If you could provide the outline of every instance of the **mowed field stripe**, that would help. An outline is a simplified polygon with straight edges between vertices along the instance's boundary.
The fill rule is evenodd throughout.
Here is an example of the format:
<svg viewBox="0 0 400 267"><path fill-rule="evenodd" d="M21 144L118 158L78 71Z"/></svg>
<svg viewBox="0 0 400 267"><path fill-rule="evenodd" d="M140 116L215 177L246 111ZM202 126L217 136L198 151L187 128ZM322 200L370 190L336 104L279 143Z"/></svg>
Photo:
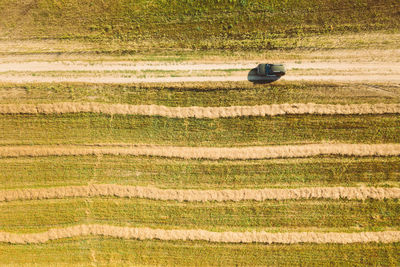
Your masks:
<svg viewBox="0 0 400 267"><path fill-rule="evenodd" d="M99 145L54 145L50 146L46 145L30 146L0 146L0 157L41 156L87 155L122 155L145 156L170 157L189 159L209 159L213 160L224 159L239 159L241 160L256 159L288 158L309 157L324 155L359 156L400 156L400 144L317 144L295 145L267 146L235 147L185 147L169 146L133 145L128 144L117 146L107 145L103 146Z"/></svg>
<svg viewBox="0 0 400 267"><path fill-rule="evenodd" d="M268 244L277 243L285 244L308 243L336 243L340 244L378 242L383 243L400 242L400 231L363 232L355 233L347 233L333 232L327 233L305 232L297 232L271 233L262 231L258 232L214 232L203 230L171 230L144 228L123 227L107 225L90 224L88 225L80 225L63 228L56 228L40 233L20 234L16 233L0 232L0 242L16 244L37 243L44 243L53 240L83 236L103 236L126 239L134 239L145 240L149 239L168 240L180 240L191 241L200 240L212 242L235 243L264 243Z"/></svg>
<svg viewBox="0 0 400 267"><path fill-rule="evenodd" d="M211 107L200 107L196 106L188 107L171 107L155 105L139 105L98 103L90 102L85 103L69 102L60 102L62 103L42 104L0 104L0 114L48 114L79 113L81 112L92 113L137 115L160 116L174 118L188 118L192 117L199 118L217 118L247 116L271 116L291 114L310 114L331 115L336 114L340 115L371 114L400 114L400 104L351 104L347 105L335 104L316 104L312 103L282 104L247 106Z"/></svg>
<svg viewBox="0 0 400 267"><path fill-rule="evenodd" d="M279 189L269 188L265 189L211 190L203 190L161 189L153 187L129 186L125 185L105 184L96 184L98 185L80 186L73 186L31 189L6 190L0 191L0 202L6 201L23 200L56 199L71 197L87 197L110 196L134 198L141 198L159 200L198 201L215 201L219 202L224 201L237 201L252 200L256 201L298 199L354 199L358 200L373 199L400 199L400 188L353 187L313 187L290 189Z"/></svg>

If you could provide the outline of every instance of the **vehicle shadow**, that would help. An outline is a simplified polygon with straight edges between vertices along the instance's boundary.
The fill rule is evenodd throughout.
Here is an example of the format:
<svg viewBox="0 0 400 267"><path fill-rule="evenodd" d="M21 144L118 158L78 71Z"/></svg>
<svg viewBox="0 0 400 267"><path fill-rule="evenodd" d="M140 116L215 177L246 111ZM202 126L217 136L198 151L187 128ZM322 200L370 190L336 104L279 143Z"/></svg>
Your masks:
<svg viewBox="0 0 400 267"><path fill-rule="evenodd" d="M257 68L254 68L250 70L247 76L247 79L248 81L253 83L254 84L264 84L273 82L281 78L278 76L263 76L257 75Z"/></svg>

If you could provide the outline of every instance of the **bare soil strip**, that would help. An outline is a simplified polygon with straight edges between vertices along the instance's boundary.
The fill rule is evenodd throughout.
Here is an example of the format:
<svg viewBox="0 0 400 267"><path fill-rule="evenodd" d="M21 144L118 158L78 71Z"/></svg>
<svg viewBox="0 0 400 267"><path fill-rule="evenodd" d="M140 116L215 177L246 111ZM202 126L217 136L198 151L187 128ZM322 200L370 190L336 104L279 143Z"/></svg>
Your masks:
<svg viewBox="0 0 400 267"><path fill-rule="evenodd" d="M306 103L261 105L251 106L208 107L200 107L196 106L188 107L170 107L158 105L140 105L118 104L111 104L91 102L82 103L74 102L59 102L61 103L41 104L0 104L0 114L50 114L81 113L79 112L92 113L135 115L160 116L174 118L187 118L191 117L198 118L217 118L247 116L270 116L294 114L345 115L378 114L400 114L400 104L352 104L348 105L334 104L322 104Z"/></svg>
<svg viewBox="0 0 400 267"><path fill-rule="evenodd" d="M235 159L239 160L256 159L289 158L310 157L324 155L359 156L400 156L400 144L317 144L295 145L269 146L235 147L180 147L172 146L128 145L122 146L113 146L109 145L105 146L64 145L42 146L0 146L0 157L9 157L32 156L32 157L43 156L92 155L122 155L145 156L172 157L187 159L209 159L213 160L224 159Z"/></svg>
<svg viewBox="0 0 400 267"><path fill-rule="evenodd" d="M259 201L272 200L303 199L353 199L357 200L374 199L400 199L400 188L353 187L317 187L290 189L278 189L268 188L264 189L214 190L193 190L171 189L162 189L151 187L132 186L109 184L95 184L86 186L72 186L48 188L30 189L6 190L0 191L0 202L8 201L23 200L58 199L72 197L87 197L110 196L125 198L141 198L159 200L194 201L204 202L207 201L215 201L219 202L226 201L243 201L248 200Z"/></svg>
<svg viewBox="0 0 400 267"><path fill-rule="evenodd" d="M0 62L0 72L15 71L25 72L30 71L118 71L136 71L151 70L174 71L187 71L210 70L228 70L232 69L245 70L249 70L256 67L261 62L251 61L241 61L244 63L210 63L206 64L194 63L172 63L158 62L138 63L126 61L93 62L77 61L55 61L51 62L39 61L27 61L17 62ZM359 70L375 72L383 70L381 65L374 62L293 62L283 61L284 65L287 70L298 69L329 69L341 71L346 70ZM386 62L385 72L396 71L400 71L400 62L392 61L394 62Z"/></svg>
<svg viewBox="0 0 400 267"><path fill-rule="evenodd" d="M254 68L258 65L252 62L241 64L234 63L214 64L201 64L181 63L167 64L163 62L136 63L127 61L95 62L73 61L64 61L46 62L33 61L29 62L24 62L0 63L0 72L15 71L49 71L141 71L146 70L179 71L215 70L244 69L250 69ZM366 63L366 65L362 64L356 64L355 68L359 68L368 67L376 69L376 65ZM394 68L398 67L400 71L400 65L393 61ZM307 66L311 66L315 68L313 62L311 65L307 64ZM326 66L323 64L316 64L321 67ZM340 65L344 68L347 64Z"/></svg>
<svg viewBox="0 0 400 267"><path fill-rule="evenodd" d="M53 240L83 236L103 236L126 239L133 239L144 240L148 239L169 240L179 240L190 241L201 240L210 242L233 243L264 243L268 244L277 243L286 244L309 243L335 243L339 244L360 243L374 242L385 243L400 242L400 231L363 232L355 233L347 233L333 232L327 233L305 232L295 232L273 233L263 231L257 232L214 232L203 230L171 230L144 228L123 227L107 225L90 224L88 225L80 225L63 228L54 228L44 232L39 233L21 234L16 233L0 232L0 242L16 244L44 243Z"/></svg>
<svg viewBox="0 0 400 267"><path fill-rule="evenodd" d="M66 82L70 83L117 84L146 83L169 83L192 82L238 82L251 80L252 81L262 81L266 78L258 76L253 76L247 77L246 75L238 76L193 76L171 77L151 77L147 78L129 77L115 77L93 76L71 77L65 77L61 76L57 77L45 76L33 76L0 74L0 82L21 84L26 83L59 83ZM400 75L391 74L387 75L376 75L369 73L360 75L305 75L291 76L287 75L280 79L282 80L289 81L320 81L353 82L374 83L379 82L396 83L400 83Z"/></svg>

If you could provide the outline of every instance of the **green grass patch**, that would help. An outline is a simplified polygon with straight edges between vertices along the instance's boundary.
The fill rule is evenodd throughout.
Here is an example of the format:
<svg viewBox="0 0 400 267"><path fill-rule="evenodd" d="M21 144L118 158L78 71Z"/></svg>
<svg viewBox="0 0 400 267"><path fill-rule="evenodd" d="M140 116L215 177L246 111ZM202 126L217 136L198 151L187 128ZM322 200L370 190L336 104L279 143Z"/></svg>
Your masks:
<svg viewBox="0 0 400 267"><path fill-rule="evenodd" d="M179 119L155 116L111 115L87 113L77 114L25 115L0 115L0 144L52 144L117 143L152 144L187 146L237 146L287 144L301 144L321 142L370 143L399 143L400 129L400 117L396 115L294 115L267 117L245 117L210 119L197 119L193 118Z"/></svg>
<svg viewBox="0 0 400 267"><path fill-rule="evenodd" d="M254 85L248 82L216 82L206 83L148 84L122 85L102 84L66 84L62 83L52 84L26 84L22 85L6 84L0 84L0 103L46 103L80 101L131 104L152 104L170 106L221 106L275 104L286 103L309 103L332 104L387 103L398 103L399 99L396 94L400 95L400 88L386 84L378 84L374 85L314 82L280 82L272 84ZM381 92L387 91L387 94Z"/></svg>
<svg viewBox="0 0 400 267"><path fill-rule="evenodd" d="M359 186L360 184L368 186L399 186L400 176L400 157L367 158L349 157L313 158L236 161L222 160L217 161L197 160L187 160L160 158L104 155L100 157L90 156L32 157L8 158L0 158L0 189L47 187L75 185L86 185L90 183L153 186L161 188L208 189L225 189L282 187L287 188L323 186Z"/></svg>
<svg viewBox="0 0 400 267"><path fill-rule="evenodd" d="M94 41L136 41L137 45L134 50L126 50L122 49L122 53L131 53L146 49L183 49L206 50L218 49L225 50L269 50L301 47L301 39L306 35L320 35L397 29L400 24L398 15L399 7L397 0L362 0L358 1L344 0L317 0L307 1L303 0L275 1L250 0L218 1L172 1L152 0L148 1L114 0L105 2L100 0L78 2L69 0L63 2L42 0L32 1L2 0L0 4L0 27L5 29L0 36L4 38L33 38L40 39L53 38L65 40L83 39Z"/></svg>
<svg viewBox="0 0 400 267"><path fill-rule="evenodd" d="M179 62L193 60L204 62L226 61L235 62L252 60L257 61L268 61L297 60L301 61L324 60L340 57L346 58L347 61L362 61L386 62L392 60L391 55L386 53L385 50L392 49L397 49L400 38L399 31L392 27L392 29L369 32L317 34L305 34L300 36L282 37L277 36L273 37L273 42L278 43L280 49L270 50L264 48L248 50L244 46L233 50L221 49L195 50L200 43L196 43L192 48L187 48L189 41L177 48L175 42L167 41L161 41L154 47L155 42L111 40L94 40L86 39L30 39L18 40L18 46L15 45L15 40L5 38L0 41L0 55L23 55L24 60L41 61L88 61L92 62L111 61L148 61ZM360 53L360 49L366 50ZM367 50L373 50L368 54ZM216 43L215 37L212 42Z"/></svg>
<svg viewBox="0 0 400 267"><path fill-rule="evenodd" d="M107 266L142 265L181 266L210 266L233 265L274 266L289 266L322 265L381 266L396 266L400 260L399 252L400 244L396 243L385 244L379 243L357 244L301 244L283 245L277 244L273 245L255 244L220 244L204 242L166 241L147 240L143 241L95 237L87 237L83 238L72 238L54 241L44 244L16 245L0 244L0 261L6 266L87 266L93 263Z"/></svg>
<svg viewBox="0 0 400 267"><path fill-rule="evenodd" d="M213 231L237 231L266 230L275 232L288 231L337 231L342 232L383 230L387 228L396 229L400 226L400 208L398 200L368 200L364 201L348 200L302 200L268 201L259 202L251 201L229 202L191 202L159 201L143 199L105 198L76 198L52 200L16 201L0 203L0 227L2 231L17 232L37 232L56 227L65 227L70 225L99 223L135 227L147 227L167 229L203 229Z"/></svg>

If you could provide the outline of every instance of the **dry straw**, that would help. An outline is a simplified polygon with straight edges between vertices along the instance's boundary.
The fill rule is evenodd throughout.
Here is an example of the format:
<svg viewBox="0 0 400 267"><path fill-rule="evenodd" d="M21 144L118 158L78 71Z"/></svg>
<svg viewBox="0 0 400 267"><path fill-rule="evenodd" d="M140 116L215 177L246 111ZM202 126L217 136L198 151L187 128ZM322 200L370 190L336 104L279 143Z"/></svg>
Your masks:
<svg viewBox="0 0 400 267"><path fill-rule="evenodd" d="M396 114L400 113L400 104L351 104L347 105L335 104L319 104L309 103L260 105L252 106L209 107L200 107L196 106L188 107L170 107L154 105L111 104L91 102L80 103L74 102L60 102L62 103L42 104L4 104L0 105L0 114L51 114L74 113L85 112L111 114L123 114L138 115L159 116L175 118L186 118L190 117L201 118L216 118L246 116L270 116L290 114L318 114L322 115L335 114L387 114L389 113Z"/></svg>
<svg viewBox="0 0 400 267"><path fill-rule="evenodd" d="M277 243L287 244L306 243L337 243L341 244L356 243L378 242L383 243L400 242L400 231L365 232L353 233L338 233L334 232L328 233L302 232L286 232L282 233L256 232L214 232L203 230L169 230L145 228L120 227L116 226L91 224L93 225L80 225L64 228L56 228L40 233L20 234L14 233L0 232L0 242L5 242L15 244L44 243L49 241L58 239L92 235L97 236L104 236L117 238L145 240L147 239L170 240L180 240L189 241L200 240L212 242L231 243L264 243L268 244Z"/></svg>
<svg viewBox="0 0 400 267"><path fill-rule="evenodd" d="M372 199L400 199L400 188L351 187L317 187L290 189L259 189L221 190L192 190L170 189L160 189L152 187L129 186L110 184L97 184L99 185L79 186L72 186L48 188L30 189L8 190L0 191L0 201L51 199L57 199L71 197L86 197L109 196L163 200L192 201L237 201L252 200L257 201L274 200L297 199L355 199L359 200Z"/></svg>
<svg viewBox="0 0 400 267"><path fill-rule="evenodd" d="M259 146L247 147L188 147L131 145L121 146L114 146L110 145L102 146L79 145L27 146L0 146L0 157L39 156L89 155L105 154L112 155L152 156L165 157L174 157L188 159L210 159L214 160L221 159L230 159L234 160L283 158L310 157L324 155L359 156L400 156L400 144L308 144L306 145Z"/></svg>

